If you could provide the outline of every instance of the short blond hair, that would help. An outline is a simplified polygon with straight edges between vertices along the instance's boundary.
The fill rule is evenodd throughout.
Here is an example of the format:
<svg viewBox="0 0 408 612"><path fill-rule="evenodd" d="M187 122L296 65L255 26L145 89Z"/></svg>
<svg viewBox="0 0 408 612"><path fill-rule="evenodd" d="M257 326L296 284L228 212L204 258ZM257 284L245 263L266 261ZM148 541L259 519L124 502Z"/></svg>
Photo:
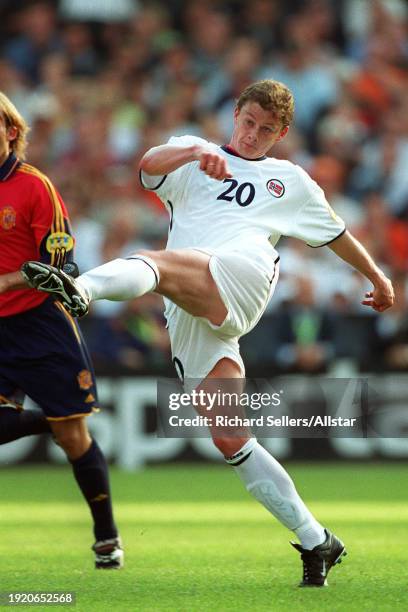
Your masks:
<svg viewBox="0 0 408 612"><path fill-rule="evenodd" d="M240 109L248 102L257 102L264 110L273 111L276 116L281 122L283 127L289 126L293 119L294 113L294 98L292 93L286 85L278 81L270 79L266 79L254 83L246 87L240 95L237 101L237 108Z"/></svg>
<svg viewBox="0 0 408 612"><path fill-rule="evenodd" d="M0 112L4 118L6 128L14 127L18 129L16 138L10 142L10 147L13 152L19 159L24 160L27 146L27 135L29 131L29 127L24 119L17 109L7 96L2 92L0 92Z"/></svg>

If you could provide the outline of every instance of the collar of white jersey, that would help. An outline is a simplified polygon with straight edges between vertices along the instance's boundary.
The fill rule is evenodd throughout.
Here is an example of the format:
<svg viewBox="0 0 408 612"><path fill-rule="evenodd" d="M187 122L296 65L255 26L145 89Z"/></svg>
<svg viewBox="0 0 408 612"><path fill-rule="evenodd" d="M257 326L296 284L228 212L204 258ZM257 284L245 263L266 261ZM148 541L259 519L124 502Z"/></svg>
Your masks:
<svg viewBox="0 0 408 612"><path fill-rule="evenodd" d="M236 157L243 159L247 161L252 161L256 162L261 161L267 159L267 156L265 155L258 158L253 159L244 157L242 156L229 145L223 145L222 144L221 149L227 153Z"/></svg>

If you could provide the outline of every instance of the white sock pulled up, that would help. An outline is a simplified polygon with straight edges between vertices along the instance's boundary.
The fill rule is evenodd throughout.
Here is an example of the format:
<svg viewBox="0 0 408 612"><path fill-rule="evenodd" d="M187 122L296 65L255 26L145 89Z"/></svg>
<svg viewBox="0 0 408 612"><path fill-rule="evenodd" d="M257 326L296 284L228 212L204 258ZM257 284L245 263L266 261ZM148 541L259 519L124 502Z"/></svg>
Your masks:
<svg viewBox="0 0 408 612"><path fill-rule="evenodd" d="M251 438L236 454L225 460L234 467L234 469L250 493L272 514L289 529L295 532L299 539L303 548L311 549L325 541L326 537L324 529L313 516L299 496L292 480L282 466L259 444L255 438Z"/></svg>
<svg viewBox="0 0 408 612"><path fill-rule="evenodd" d="M160 278L159 271L155 262L150 258L143 255L137 255L124 259L119 258L92 269L79 276L76 281L85 292L90 301L94 300L105 299L113 301L129 300L143 295L154 290L157 286Z"/></svg>

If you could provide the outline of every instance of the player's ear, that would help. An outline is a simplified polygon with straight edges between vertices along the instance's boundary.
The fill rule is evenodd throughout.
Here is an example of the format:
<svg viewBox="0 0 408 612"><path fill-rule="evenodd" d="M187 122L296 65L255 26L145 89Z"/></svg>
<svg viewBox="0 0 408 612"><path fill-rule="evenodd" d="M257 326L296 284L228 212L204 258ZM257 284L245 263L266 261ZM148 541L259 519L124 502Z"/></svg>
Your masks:
<svg viewBox="0 0 408 612"><path fill-rule="evenodd" d="M241 110L237 105L234 110L234 121L236 121L240 113L240 109Z"/></svg>
<svg viewBox="0 0 408 612"><path fill-rule="evenodd" d="M7 136L7 140L10 142L16 139L18 135L18 128L15 126L11 126L7 128L7 133L6 131Z"/></svg>
<svg viewBox="0 0 408 612"><path fill-rule="evenodd" d="M288 132L289 128L289 126L285 126L281 131L281 132L276 142L277 142L284 138Z"/></svg>

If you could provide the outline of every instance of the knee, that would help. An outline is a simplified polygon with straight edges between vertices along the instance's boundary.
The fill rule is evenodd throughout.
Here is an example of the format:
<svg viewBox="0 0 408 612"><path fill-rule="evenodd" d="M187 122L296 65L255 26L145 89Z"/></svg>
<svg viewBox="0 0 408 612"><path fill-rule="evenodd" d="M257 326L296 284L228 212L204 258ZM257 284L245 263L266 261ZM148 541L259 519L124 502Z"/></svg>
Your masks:
<svg viewBox="0 0 408 612"><path fill-rule="evenodd" d="M63 449L69 455L75 452L80 444L81 438L79 431L69 431L62 429L56 434L54 434L57 442Z"/></svg>
<svg viewBox="0 0 408 612"><path fill-rule="evenodd" d="M223 437L214 437L213 440L214 444L218 450L222 453L225 458L229 458L236 454L244 445L248 440L249 438Z"/></svg>
<svg viewBox="0 0 408 612"><path fill-rule="evenodd" d="M57 430L54 430L54 436L57 442L65 452L69 459L75 459L82 455L89 447L91 443L91 439L87 430L83 426L73 427L70 422L66 427L61 423Z"/></svg>

